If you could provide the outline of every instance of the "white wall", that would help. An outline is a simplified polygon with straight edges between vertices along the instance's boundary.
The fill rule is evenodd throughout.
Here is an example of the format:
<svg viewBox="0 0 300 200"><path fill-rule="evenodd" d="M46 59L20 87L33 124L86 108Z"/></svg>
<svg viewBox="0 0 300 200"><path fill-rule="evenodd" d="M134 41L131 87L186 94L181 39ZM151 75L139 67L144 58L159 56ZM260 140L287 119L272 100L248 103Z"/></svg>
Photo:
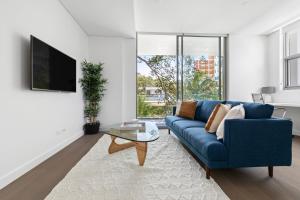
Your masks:
<svg viewBox="0 0 300 200"><path fill-rule="evenodd" d="M77 77L80 78L80 63L88 54L88 39L86 35L59 2L58 0L28 0L24 1L14 0L0 0L0 83L0 117L1 123L0 138L0 188L7 184L56 152L70 142L82 135L83 115L83 104L81 90L78 84L76 93L44 92L30 90L30 68L29 64L30 34L35 36L48 43L77 60Z"/></svg>
<svg viewBox="0 0 300 200"><path fill-rule="evenodd" d="M228 54L227 77L227 99L231 100L248 101L252 101L251 93L255 93L259 91L259 89L267 83L266 78L266 71L267 73L266 64L266 37L258 35L238 34L230 34L228 40Z"/></svg>
<svg viewBox="0 0 300 200"><path fill-rule="evenodd" d="M283 50L282 43L280 33L281 32L277 31L267 36L267 50L268 54L267 58L267 71L268 69L267 75L268 85L276 87L276 93L272 95L273 102L294 103L299 104L300 94L300 90L296 89L284 90L283 87L283 69L282 48ZM287 108L287 117L293 119L293 134L300 135L300 108Z"/></svg>
<svg viewBox="0 0 300 200"><path fill-rule="evenodd" d="M267 76L268 80L268 84L272 86L276 86L276 94L272 95L274 101L277 102L295 103L299 103L300 95L300 90L297 89L283 90L283 71L282 46L280 43L280 35L279 31L277 31L267 36L269 37L267 37L268 65L268 71Z"/></svg>
<svg viewBox="0 0 300 200"><path fill-rule="evenodd" d="M113 37L89 37L89 60L93 62L104 62L104 77L108 79L107 91L102 103L102 109L100 115L100 120L103 126L116 123L123 121L132 119L136 117L136 72L135 39L129 39Z"/></svg>
<svg viewBox="0 0 300 200"><path fill-rule="evenodd" d="M136 40L134 39L123 39L123 49L122 47L123 55L122 59L123 63L123 102L122 119L123 121L130 120L134 118L136 118Z"/></svg>
<svg viewBox="0 0 300 200"><path fill-rule="evenodd" d="M275 86L277 91L278 92L282 92L283 82L283 74L282 76L283 70L281 69L283 66L281 62L282 62L281 53L280 48L281 50L280 37L279 31L277 31L267 36L267 53L268 51L267 58L267 78L266 76L269 85L271 86ZM276 95L272 95L274 101L278 101L280 97L279 95L275 94Z"/></svg>

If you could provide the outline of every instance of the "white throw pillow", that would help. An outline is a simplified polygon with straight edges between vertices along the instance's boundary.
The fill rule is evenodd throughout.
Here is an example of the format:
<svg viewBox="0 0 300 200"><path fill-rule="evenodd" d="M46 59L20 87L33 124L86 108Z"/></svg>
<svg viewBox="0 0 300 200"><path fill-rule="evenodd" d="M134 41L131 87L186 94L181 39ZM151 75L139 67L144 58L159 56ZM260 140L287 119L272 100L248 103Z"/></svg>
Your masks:
<svg viewBox="0 0 300 200"><path fill-rule="evenodd" d="M216 133L217 137L217 139L222 139L224 136L224 126L225 120L230 119L244 119L245 117L245 112L244 108L242 104L239 105L234 107L230 109L226 115L223 119L218 128Z"/></svg>

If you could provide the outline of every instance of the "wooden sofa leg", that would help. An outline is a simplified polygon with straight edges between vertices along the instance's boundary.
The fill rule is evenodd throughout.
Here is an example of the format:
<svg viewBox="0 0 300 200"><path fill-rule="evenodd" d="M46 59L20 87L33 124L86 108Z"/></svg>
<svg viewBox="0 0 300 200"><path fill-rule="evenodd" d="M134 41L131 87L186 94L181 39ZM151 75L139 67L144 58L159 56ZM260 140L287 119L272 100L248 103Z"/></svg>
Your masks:
<svg viewBox="0 0 300 200"><path fill-rule="evenodd" d="M273 177L273 166L268 166L268 169L269 177Z"/></svg>
<svg viewBox="0 0 300 200"><path fill-rule="evenodd" d="M205 168L206 172L206 179L210 179L210 177L211 169L206 166Z"/></svg>

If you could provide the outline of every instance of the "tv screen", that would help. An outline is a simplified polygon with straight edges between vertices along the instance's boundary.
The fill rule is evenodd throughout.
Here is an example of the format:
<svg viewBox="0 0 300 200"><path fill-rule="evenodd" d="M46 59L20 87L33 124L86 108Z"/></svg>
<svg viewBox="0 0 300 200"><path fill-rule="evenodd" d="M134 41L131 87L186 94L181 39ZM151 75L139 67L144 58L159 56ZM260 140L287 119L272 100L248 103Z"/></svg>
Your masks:
<svg viewBox="0 0 300 200"><path fill-rule="evenodd" d="M32 79L31 86L32 90L44 90L63 91L76 92L76 60L68 56L35 37L31 35L31 65Z"/></svg>

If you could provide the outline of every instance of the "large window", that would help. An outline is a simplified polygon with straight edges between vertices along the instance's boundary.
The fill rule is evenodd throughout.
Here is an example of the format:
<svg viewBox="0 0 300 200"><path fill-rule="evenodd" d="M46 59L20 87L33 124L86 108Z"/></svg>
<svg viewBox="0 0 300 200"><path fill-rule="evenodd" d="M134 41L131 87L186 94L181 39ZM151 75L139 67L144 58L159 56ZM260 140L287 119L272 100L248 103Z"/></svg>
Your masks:
<svg viewBox="0 0 300 200"><path fill-rule="evenodd" d="M225 77L223 72L224 68L224 48L223 50L224 38L222 37L210 37L188 36L178 36L178 51L177 53L179 61L178 62L178 94L176 98L186 100L191 100L195 99L200 100L206 99L215 100L225 99L224 86L224 79Z"/></svg>
<svg viewBox="0 0 300 200"><path fill-rule="evenodd" d="M286 89L295 88L300 88L300 22L296 22L284 28L283 27L284 45L284 75L285 77L284 81L284 85Z"/></svg>
<svg viewBox="0 0 300 200"><path fill-rule="evenodd" d="M172 108L178 100L187 100L194 99L198 100L205 99L225 99L225 94L224 90L225 82L224 58L225 44L225 38L220 36L197 36L175 35L145 34L138 34L137 41L137 118L160 118L164 117L172 112Z"/></svg>
<svg viewBox="0 0 300 200"><path fill-rule="evenodd" d="M162 35L138 34L137 39L138 48L137 55L137 118L161 118L171 113L172 111L172 106L176 104L176 76L177 72L176 61L176 35Z"/></svg>

